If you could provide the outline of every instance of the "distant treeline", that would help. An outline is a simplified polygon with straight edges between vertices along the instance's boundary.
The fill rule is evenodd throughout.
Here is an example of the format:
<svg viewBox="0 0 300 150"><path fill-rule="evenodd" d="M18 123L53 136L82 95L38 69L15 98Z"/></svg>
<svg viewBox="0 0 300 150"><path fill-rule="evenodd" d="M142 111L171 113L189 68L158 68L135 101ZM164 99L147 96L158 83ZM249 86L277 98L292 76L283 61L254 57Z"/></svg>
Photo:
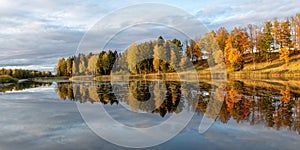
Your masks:
<svg viewBox="0 0 300 150"><path fill-rule="evenodd" d="M99 54L94 54L90 53L86 55L84 54L80 54L77 56L70 57L65 60L65 58L59 59L58 63L56 67L57 76L61 76L82 75L109 75L115 61L118 57L118 55L117 51L111 51L105 52L107 51L103 51Z"/></svg>
<svg viewBox="0 0 300 150"><path fill-rule="evenodd" d="M0 75L8 75L14 78L21 79L33 78L38 77L51 77L52 75L53 74L49 71L42 71L32 70L16 69L6 69L2 68L1 70L0 68Z"/></svg>
<svg viewBox="0 0 300 150"><path fill-rule="evenodd" d="M139 44L133 44L126 50L122 53L117 53L117 51L103 51L99 54L94 54L90 53L86 55L84 54L80 54L77 56L70 57L66 59L65 58L59 59L56 69L57 73L57 76L85 75L110 75L112 68L115 71L129 71L133 74L146 73L154 73L159 71L166 72L174 72L174 66L180 63L183 67L186 63L186 59L183 54L183 46L179 40L175 39L166 41L160 36L157 40L146 42ZM159 57L161 59L155 59L151 58L154 54L157 58ZM168 59L171 58L171 60Z"/></svg>
<svg viewBox="0 0 300 150"><path fill-rule="evenodd" d="M277 58L285 62L288 66L291 54L296 53L300 50L300 12L295 15L282 20L275 19L263 22L263 25L250 24L246 27L236 27L229 32L224 27L220 27L217 31L212 31L206 34L198 40L194 40L190 39L182 42L177 39L169 40L165 40L160 36L157 40L145 42L140 44L133 44L126 50L119 54L115 51L102 52L99 54L80 54L66 60L63 58L58 61L57 68L57 76L70 76L73 70L74 75L87 75L91 74L98 75L109 75L113 65L117 60L116 71L129 71L133 74L163 72L173 72L182 69L186 69L189 62L196 66L202 66L201 69L223 64L234 71L238 71L243 69L245 64L253 64L259 62L270 62Z"/></svg>

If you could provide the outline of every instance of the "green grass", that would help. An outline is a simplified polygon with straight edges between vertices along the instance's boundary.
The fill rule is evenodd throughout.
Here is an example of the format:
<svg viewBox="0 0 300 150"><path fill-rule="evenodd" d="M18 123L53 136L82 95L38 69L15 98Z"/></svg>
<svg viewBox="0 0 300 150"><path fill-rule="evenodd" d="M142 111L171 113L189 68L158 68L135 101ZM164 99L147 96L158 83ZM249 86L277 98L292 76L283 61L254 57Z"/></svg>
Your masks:
<svg viewBox="0 0 300 150"><path fill-rule="evenodd" d="M14 83L18 82L18 80L8 75L0 75L0 84L5 83Z"/></svg>

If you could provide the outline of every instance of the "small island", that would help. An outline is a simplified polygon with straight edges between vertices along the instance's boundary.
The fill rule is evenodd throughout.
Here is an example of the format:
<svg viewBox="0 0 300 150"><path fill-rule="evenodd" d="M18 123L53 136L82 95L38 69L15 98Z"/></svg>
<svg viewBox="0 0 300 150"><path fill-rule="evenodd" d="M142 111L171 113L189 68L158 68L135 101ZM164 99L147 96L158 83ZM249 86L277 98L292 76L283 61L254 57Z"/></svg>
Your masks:
<svg viewBox="0 0 300 150"><path fill-rule="evenodd" d="M6 69L2 68L1 70L0 68L0 87L4 87L13 84L28 81L34 79L32 78L45 77L54 77L50 71L41 71L33 70L15 69Z"/></svg>

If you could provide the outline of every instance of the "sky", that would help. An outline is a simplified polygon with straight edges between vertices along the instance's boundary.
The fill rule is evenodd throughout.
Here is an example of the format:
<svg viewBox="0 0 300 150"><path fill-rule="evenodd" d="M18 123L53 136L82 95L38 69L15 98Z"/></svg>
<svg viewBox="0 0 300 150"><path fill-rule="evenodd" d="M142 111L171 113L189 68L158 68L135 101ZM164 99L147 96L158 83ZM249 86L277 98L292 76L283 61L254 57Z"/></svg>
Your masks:
<svg viewBox="0 0 300 150"><path fill-rule="evenodd" d="M273 19L274 17L281 18L292 16L300 12L300 1L296 0L218 0L210 1L206 0L180 1L168 0L170 1L154 0L116 0L112 1L80 0L49 1L30 0L26 1L18 0L13 1L9 0L0 0L0 67L45 70L53 71L58 59L62 57L68 57L76 54L80 48L90 48L90 42L83 43L82 40L86 37L85 41L89 39L99 40L100 44L92 46L105 45L105 48L114 48L119 51L129 46L129 42L143 41L163 34L166 39L179 35L177 30L166 26L146 24L127 28L131 20L142 22L147 22L150 16L146 14L151 14L151 18L157 21L162 20L172 24L184 23L176 27L185 28L187 32L199 34L199 28L196 24L190 23L189 17L180 16L179 13L199 19L205 25L208 30L215 30L220 27L223 26L229 29L240 26L245 26L250 23L262 24L264 21ZM100 25L101 32L96 36L88 34L91 30L95 29L95 25ZM117 36L107 36L120 30L121 28L123 32L118 32ZM157 3L162 5L162 7L154 7L150 3ZM129 36L136 41L126 39L125 36ZM142 9L137 9L136 6L142 6ZM113 41L106 45L107 40ZM94 50L99 52L102 47ZM186 26L187 22L192 25ZM173 9L174 14L171 13Z"/></svg>

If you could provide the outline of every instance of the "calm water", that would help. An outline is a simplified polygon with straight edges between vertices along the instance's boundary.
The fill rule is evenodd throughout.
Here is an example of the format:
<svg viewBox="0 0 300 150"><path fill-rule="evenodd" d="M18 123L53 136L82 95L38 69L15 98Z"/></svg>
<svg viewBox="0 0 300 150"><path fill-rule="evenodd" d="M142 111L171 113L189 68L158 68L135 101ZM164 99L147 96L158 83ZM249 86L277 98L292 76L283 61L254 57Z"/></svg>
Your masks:
<svg viewBox="0 0 300 150"><path fill-rule="evenodd" d="M0 149L97 149L104 148L125 149L112 144L97 136L89 127L82 118L78 110L78 106L90 106L99 105L103 106L108 114L115 120L127 126L141 128L145 128L161 124L173 115L179 115L185 112L195 112L190 122L179 134L172 139L162 144L148 149L181 149L186 148L211 149L297 149L300 145L300 91L298 81L243 81L228 81L224 83L213 84L209 82L192 83L163 81L134 81L126 83L95 82L75 83L65 82L55 83L26 83L14 85L0 89ZM205 113L217 121L203 134L198 133L198 128ZM116 128L120 133L122 135L122 128ZM107 130L114 130L114 128L107 128ZM216 102L210 105L210 101Z"/></svg>

